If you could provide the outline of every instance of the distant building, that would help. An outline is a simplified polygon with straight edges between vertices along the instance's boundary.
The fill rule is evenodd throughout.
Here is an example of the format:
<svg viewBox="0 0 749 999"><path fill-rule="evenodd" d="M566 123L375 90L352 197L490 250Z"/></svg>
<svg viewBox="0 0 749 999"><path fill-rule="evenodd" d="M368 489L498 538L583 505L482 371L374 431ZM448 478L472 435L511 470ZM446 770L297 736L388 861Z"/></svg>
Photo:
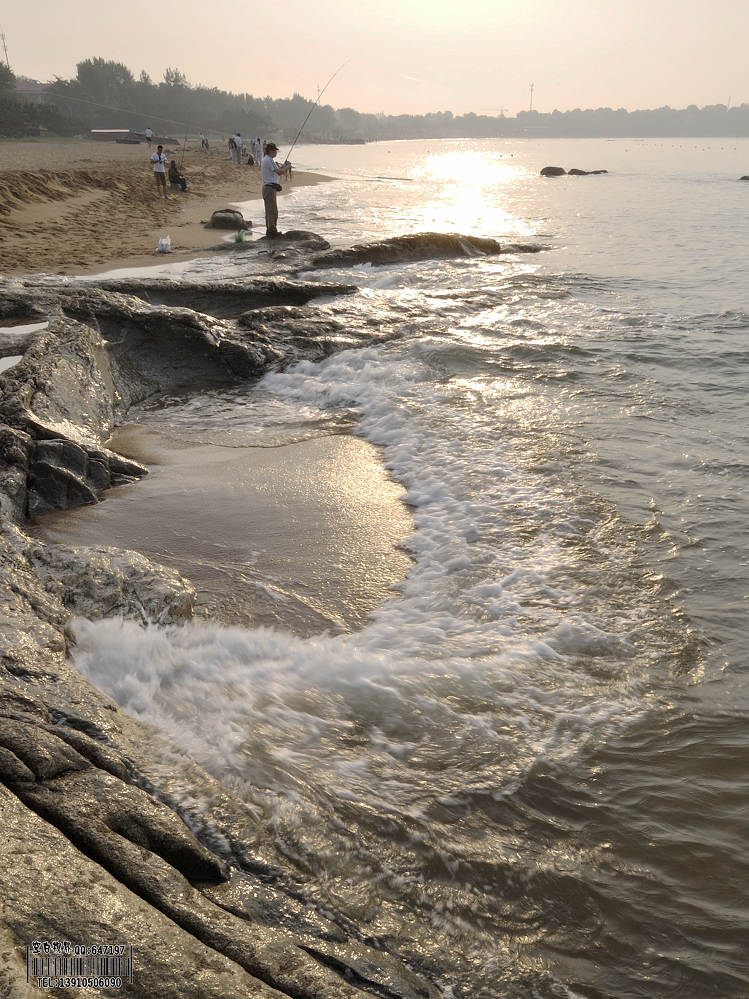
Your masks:
<svg viewBox="0 0 749 999"><path fill-rule="evenodd" d="M15 85L15 92L17 96L31 103L42 104L52 102L54 98L48 93L53 84L39 82L39 81L24 77L17 77Z"/></svg>

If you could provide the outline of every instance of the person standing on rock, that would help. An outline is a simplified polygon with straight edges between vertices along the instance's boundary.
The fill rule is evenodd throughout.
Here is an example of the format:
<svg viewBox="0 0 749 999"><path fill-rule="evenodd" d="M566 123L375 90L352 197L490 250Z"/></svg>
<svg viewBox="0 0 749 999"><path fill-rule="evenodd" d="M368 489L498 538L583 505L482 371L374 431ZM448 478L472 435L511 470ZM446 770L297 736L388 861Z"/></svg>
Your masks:
<svg viewBox="0 0 749 999"><path fill-rule="evenodd" d="M158 144L156 152L152 154L150 158L153 166L154 177L158 193L165 199L167 199L166 184L166 165L167 157L163 150L163 146Z"/></svg>
<svg viewBox="0 0 749 999"><path fill-rule="evenodd" d="M278 213L277 204L277 193L282 189L276 177L286 175L292 166L287 162L280 166L275 163L274 158L278 151L275 143L270 142L266 145L261 167L262 193L265 206L266 237L275 238L279 236L277 228Z"/></svg>

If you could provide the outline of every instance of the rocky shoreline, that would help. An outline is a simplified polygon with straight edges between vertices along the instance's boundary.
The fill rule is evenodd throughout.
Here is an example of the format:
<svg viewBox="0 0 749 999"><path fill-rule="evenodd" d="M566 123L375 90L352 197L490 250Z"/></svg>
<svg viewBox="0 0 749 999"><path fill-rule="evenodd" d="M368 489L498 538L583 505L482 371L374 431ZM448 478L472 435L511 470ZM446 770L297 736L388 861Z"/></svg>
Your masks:
<svg viewBox="0 0 749 999"><path fill-rule="evenodd" d="M382 335L375 323L358 335L315 304L316 299L355 293L353 285L299 282L291 271L286 276L203 285L169 280L102 282L0 280L0 357L23 356L0 376L0 790L4 835L0 841L0 995L46 994L26 981L26 947L36 940L134 947L133 976L119 990L132 996L236 996L351 997L366 994L395 999L437 996L429 968L390 952L387 942L370 938L344 916L316 906L303 876L280 857L270 836L246 806L202 770L163 745L156 765L153 736L73 670L68 661L71 617L123 617L145 624L189 622L195 593L181 576L136 554L111 548L75 549L34 540L23 530L28 520L45 511L94 502L102 490L145 474L147 469L107 448L108 437L134 404L156 395L255 378L270 368L377 340ZM425 235L420 242L413 237L316 257L314 267L357 261L505 252L497 243ZM11 330L24 322L47 326L25 335ZM78 990L54 987L48 994L73 996ZM162 760L172 752L175 766L166 772ZM199 819L188 803L200 799Z"/></svg>

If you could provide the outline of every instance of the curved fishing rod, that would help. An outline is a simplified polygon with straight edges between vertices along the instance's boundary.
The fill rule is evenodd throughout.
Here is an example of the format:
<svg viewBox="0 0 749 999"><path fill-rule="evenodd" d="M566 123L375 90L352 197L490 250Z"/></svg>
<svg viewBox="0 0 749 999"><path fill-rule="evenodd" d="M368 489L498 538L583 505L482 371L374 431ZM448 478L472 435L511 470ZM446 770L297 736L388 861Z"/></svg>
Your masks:
<svg viewBox="0 0 749 999"><path fill-rule="evenodd" d="M298 131L285 158L284 162L288 162L290 156L306 124L325 91L339 73L351 60L346 60L332 75L319 93L317 98L307 114Z"/></svg>

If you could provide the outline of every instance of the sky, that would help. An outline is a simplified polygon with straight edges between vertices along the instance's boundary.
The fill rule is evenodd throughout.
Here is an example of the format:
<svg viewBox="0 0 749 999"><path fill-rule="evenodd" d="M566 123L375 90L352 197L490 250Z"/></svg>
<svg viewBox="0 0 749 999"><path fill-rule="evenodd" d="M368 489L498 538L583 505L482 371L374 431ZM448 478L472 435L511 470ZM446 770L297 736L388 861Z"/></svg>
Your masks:
<svg viewBox="0 0 749 999"><path fill-rule="evenodd" d="M97 56L122 62L138 77L142 69L159 82L167 66L180 69L190 82L255 96L290 97L296 92L313 99L341 65L322 102L365 112L419 114L435 111L517 114L531 106L540 112L605 107L632 109L749 102L746 48L749 37L749 2L743 0L537 0L290 0L102 0L7 0L0 4L0 31L4 32L10 66L16 74L43 80L75 77L77 62Z"/></svg>

